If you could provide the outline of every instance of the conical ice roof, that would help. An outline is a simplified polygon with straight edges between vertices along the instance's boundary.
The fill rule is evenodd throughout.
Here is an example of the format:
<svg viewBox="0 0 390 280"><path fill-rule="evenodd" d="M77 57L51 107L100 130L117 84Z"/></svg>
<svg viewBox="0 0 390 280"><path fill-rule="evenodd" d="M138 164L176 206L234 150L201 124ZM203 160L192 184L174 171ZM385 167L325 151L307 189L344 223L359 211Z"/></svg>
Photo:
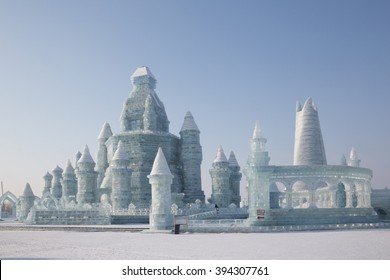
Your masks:
<svg viewBox="0 0 390 280"><path fill-rule="evenodd" d="M27 183L23 193L22 196L25 197L34 197L34 196L33 192L29 183Z"/></svg>
<svg viewBox="0 0 390 280"><path fill-rule="evenodd" d="M119 141L118 144L117 149L113 157L113 160L129 160L129 157L124 146L123 142L121 141Z"/></svg>
<svg viewBox="0 0 390 280"><path fill-rule="evenodd" d="M350 159L353 160L357 160L358 158L356 150L354 147L352 147L350 153Z"/></svg>
<svg viewBox="0 0 390 280"><path fill-rule="evenodd" d="M262 138L262 134L259 121L256 121L255 127L254 129L252 138L254 139L258 139Z"/></svg>
<svg viewBox="0 0 390 280"><path fill-rule="evenodd" d="M78 163L95 163L90 153L88 146L86 145L83 153L82 154L82 155L78 161Z"/></svg>
<svg viewBox="0 0 390 280"><path fill-rule="evenodd" d="M70 160L68 160L67 165L65 168L64 173L65 174L74 174L74 169L72 165Z"/></svg>
<svg viewBox="0 0 390 280"><path fill-rule="evenodd" d="M63 169L57 165L56 168L55 168L52 170L53 174L59 173L60 175L63 171Z"/></svg>
<svg viewBox="0 0 390 280"><path fill-rule="evenodd" d="M150 175L158 175L169 176L173 176L171 172L170 171L167 161L161 147L159 147L156 157L154 161L152 169Z"/></svg>
<svg viewBox="0 0 390 280"><path fill-rule="evenodd" d="M51 179L54 177L48 172L42 177L45 179Z"/></svg>
<svg viewBox="0 0 390 280"><path fill-rule="evenodd" d="M98 139L107 139L113 135L110 125L106 122L105 122L101 131L98 137Z"/></svg>
<svg viewBox="0 0 390 280"><path fill-rule="evenodd" d="M234 152L232 151L231 151L228 162L229 162L229 166L234 167L238 167L239 165L235 156Z"/></svg>
<svg viewBox="0 0 390 280"><path fill-rule="evenodd" d="M185 118L183 124L181 128L181 131L192 130L199 131L199 129L195 122L193 117L190 111L188 111L185 116Z"/></svg>
<svg viewBox="0 0 390 280"><path fill-rule="evenodd" d="M222 146L219 146L215 160L213 161L214 163L219 162L228 162L228 161L223 150Z"/></svg>

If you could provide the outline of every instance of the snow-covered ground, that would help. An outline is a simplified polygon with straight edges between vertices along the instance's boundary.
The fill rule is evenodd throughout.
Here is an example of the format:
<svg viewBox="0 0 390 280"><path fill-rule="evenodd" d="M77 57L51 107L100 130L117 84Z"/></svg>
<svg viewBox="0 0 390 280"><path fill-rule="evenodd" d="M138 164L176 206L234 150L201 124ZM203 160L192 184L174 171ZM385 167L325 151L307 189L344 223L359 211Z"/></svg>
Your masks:
<svg viewBox="0 0 390 280"><path fill-rule="evenodd" d="M340 260L344 259L357 260L390 260L390 229L369 230L298 232L277 233L223 234L181 234L177 235L160 233L150 234L138 232L134 233L126 232L86 232L64 231L38 231L20 230L0 231L0 259L73 259L77 260L86 259L94 260L103 259L127 259L142 259L146 260L157 259L195 259L218 260L239 259L246 260L250 259L285 260L289 259L304 260L310 259L323 260Z"/></svg>

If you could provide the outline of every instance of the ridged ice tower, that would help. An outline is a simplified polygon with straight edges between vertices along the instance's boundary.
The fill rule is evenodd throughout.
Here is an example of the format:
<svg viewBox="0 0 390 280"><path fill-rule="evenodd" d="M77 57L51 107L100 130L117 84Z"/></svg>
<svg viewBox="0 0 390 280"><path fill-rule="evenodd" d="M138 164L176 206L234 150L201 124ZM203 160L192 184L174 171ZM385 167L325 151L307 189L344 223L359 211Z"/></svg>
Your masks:
<svg viewBox="0 0 390 280"><path fill-rule="evenodd" d="M294 165L327 165L326 157L318 113L317 109L311 97L309 97L302 108L299 102L297 102L296 121L294 155Z"/></svg>

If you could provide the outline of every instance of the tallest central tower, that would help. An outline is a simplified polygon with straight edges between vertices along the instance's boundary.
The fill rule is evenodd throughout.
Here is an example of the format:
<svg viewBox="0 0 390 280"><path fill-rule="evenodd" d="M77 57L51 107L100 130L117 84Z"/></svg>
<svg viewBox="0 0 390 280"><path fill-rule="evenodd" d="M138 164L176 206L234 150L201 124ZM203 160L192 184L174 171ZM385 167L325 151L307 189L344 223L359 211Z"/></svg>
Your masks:
<svg viewBox="0 0 390 280"><path fill-rule="evenodd" d="M131 77L133 88L129 98L125 102L121 117L121 127L123 132L128 131L134 131L141 130L155 132L162 132L169 133L169 123L163 102L162 103L155 91L156 85L156 79L148 67L144 66L137 69Z"/></svg>
<svg viewBox="0 0 390 280"><path fill-rule="evenodd" d="M294 165L325 165L327 164L323 140L320 125L318 113L317 109L311 97L309 97L302 108L298 101L297 106L295 136L294 157Z"/></svg>

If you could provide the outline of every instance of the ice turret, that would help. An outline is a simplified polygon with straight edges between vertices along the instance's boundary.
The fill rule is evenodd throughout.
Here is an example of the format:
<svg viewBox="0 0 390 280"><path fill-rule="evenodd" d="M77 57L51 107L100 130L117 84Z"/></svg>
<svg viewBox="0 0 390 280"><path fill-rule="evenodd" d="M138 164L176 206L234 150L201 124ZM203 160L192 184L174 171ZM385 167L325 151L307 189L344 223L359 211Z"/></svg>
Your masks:
<svg viewBox="0 0 390 280"><path fill-rule="evenodd" d="M111 172L112 180L112 188L111 199L113 210L127 209L131 201L131 179L132 171L129 167L130 160L122 141L119 141L117 149L110 163Z"/></svg>
<svg viewBox="0 0 390 280"><path fill-rule="evenodd" d="M270 180L272 171L269 167L270 158L265 148L265 145L267 141L262 135L260 128L259 122L256 122L255 128L251 139L250 140L250 152L246 167L245 166L244 173L247 177L248 187L248 211L249 215L248 219L248 223L254 225L260 222L257 214L265 210L265 220L269 215L268 211L270 208Z"/></svg>
<svg viewBox="0 0 390 280"><path fill-rule="evenodd" d="M48 193L52 192L51 191L52 185L52 181L53 177L48 171L43 177L45 183L44 187L43 194Z"/></svg>
<svg viewBox="0 0 390 280"><path fill-rule="evenodd" d="M251 165L268 166L269 164L270 158L268 153L265 148L267 141L267 139L262 136L260 125L258 121L256 121L255 127L253 133L252 138L250 141L251 151L249 160Z"/></svg>
<svg viewBox="0 0 390 280"><path fill-rule="evenodd" d="M77 203L81 205L85 203L91 204L95 202L96 189L97 181L97 172L94 171L95 163L90 154L88 146L85 146L84 152L80 158L77 163L78 169L76 170L76 174L78 182Z"/></svg>
<svg viewBox="0 0 390 280"><path fill-rule="evenodd" d="M98 173L97 184L97 188L100 188L102 182L107 168L108 166L107 151L107 147L105 143L113 134L111 130L110 124L109 126L108 122L104 123L103 127L98 137L98 146L97 159L96 170Z"/></svg>
<svg viewBox="0 0 390 280"><path fill-rule="evenodd" d="M66 168L64 169L62 183L62 198L64 202L76 201L77 187L77 181L74 168L73 167L70 161L71 160L68 160Z"/></svg>
<svg viewBox="0 0 390 280"><path fill-rule="evenodd" d="M147 176L151 185L152 191L152 199L150 215L150 230L163 230L170 229L173 224L173 217L171 211L171 187L173 176L170 170L167 162L161 147L158 150L150 175Z"/></svg>
<svg viewBox="0 0 390 280"><path fill-rule="evenodd" d="M219 207L225 207L229 206L232 202L232 192L230 184L230 177L232 172L229 167L229 163L221 146L219 146L215 160L213 161L212 168L209 172L210 172L212 183L212 193L210 202L215 204Z"/></svg>
<svg viewBox="0 0 390 280"><path fill-rule="evenodd" d="M242 176L241 172L240 171L240 167L233 151L231 151L228 161L229 163L229 167L231 171L230 180L230 188L232 193L231 202L232 203L233 203L237 206L239 206L241 201L240 190L240 183Z"/></svg>
<svg viewBox="0 0 390 280"><path fill-rule="evenodd" d="M181 143L181 157L183 168L182 167L183 173L184 188L183 192L187 195L184 198L184 202L189 203L193 203L197 198L204 203L205 199L204 193L201 186L201 173L202 151L202 147L200 144L200 132L197 126L191 113L189 110L185 116L183 124L180 131Z"/></svg>
<svg viewBox="0 0 390 280"><path fill-rule="evenodd" d="M362 160L358 159L357 153L354 147L353 146L350 152L350 156L348 161L348 165L354 167L360 167L360 163L361 161Z"/></svg>
<svg viewBox="0 0 390 280"><path fill-rule="evenodd" d="M61 181L62 177L63 169L57 165L55 169L52 170L53 176L52 194L56 199L60 199L62 196L62 186Z"/></svg>
<svg viewBox="0 0 390 280"><path fill-rule="evenodd" d="M311 97L309 97L306 101L303 107L297 106L295 135L294 158L294 165L325 165L327 164L323 140L320 125L318 113L317 109Z"/></svg>
<svg viewBox="0 0 390 280"><path fill-rule="evenodd" d="M133 84L133 89L129 97L125 102L121 117L121 125L122 131L150 130L154 132L169 132L169 123L164 106L157 95L154 90L156 86L156 79L148 67L139 67L130 78ZM145 123L150 127L145 127ZM149 96L150 100L148 102L147 100Z"/></svg>
<svg viewBox="0 0 390 280"><path fill-rule="evenodd" d="M28 214L33 206L34 206L35 197L29 183L27 183L24 190L22 194L19 198L18 206L17 215L18 220L24 220L27 218Z"/></svg>

